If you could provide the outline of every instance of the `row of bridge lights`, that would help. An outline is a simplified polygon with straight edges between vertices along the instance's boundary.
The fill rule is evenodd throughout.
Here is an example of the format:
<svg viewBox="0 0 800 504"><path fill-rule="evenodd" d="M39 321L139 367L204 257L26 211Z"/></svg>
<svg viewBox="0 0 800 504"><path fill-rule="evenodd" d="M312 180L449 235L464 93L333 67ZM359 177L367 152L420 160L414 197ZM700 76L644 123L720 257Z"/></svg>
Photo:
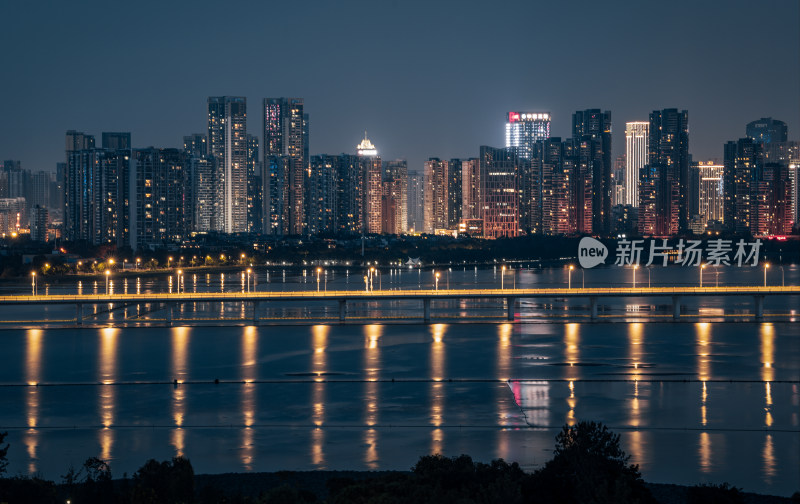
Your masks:
<svg viewBox="0 0 800 504"><path fill-rule="evenodd" d="M379 270L374 267L370 267L364 277L365 291L369 292L374 290L374 278L379 277L379 290L383 289ZM318 266L316 270L317 292L320 292L321 275L324 270L324 290L327 291L327 271ZM184 280L183 269L177 269L177 293L185 292ZM246 285L247 293L251 291L250 277L252 273L252 268L248 268L242 275L246 276ZM105 294L110 295L109 285L110 269L106 269L104 273L105 279ZM32 283L32 295L36 295L37 286L36 271L31 271ZM441 275L439 271L433 270L434 282L434 288L438 292L438 284ZM703 263L699 268L700 276L699 288L703 288L703 271L708 265ZM636 271L640 265L632 265L632 280L633 288L636 288ZM501 290L504 290L504 276L507 268L504 264L501 268ZM574 265L569 265L568 272L568 289L571 289L571 275L574 269ZM767 271L770 266L770 263L764 263L764 287L767 287ZM783 266L779 266L782 277L782 286L785 286L785 274ZM585 270L581 269L582 277L581 287L585 289ZM716 287L719 287L719 271L715 269L716 277ZM649 288L651 283L650 269L647 267ZM114 262L111 258L108 265L113 266ZM141 258L136 258L137 268ZM244 253L241 258L244 259Z"/></svg>

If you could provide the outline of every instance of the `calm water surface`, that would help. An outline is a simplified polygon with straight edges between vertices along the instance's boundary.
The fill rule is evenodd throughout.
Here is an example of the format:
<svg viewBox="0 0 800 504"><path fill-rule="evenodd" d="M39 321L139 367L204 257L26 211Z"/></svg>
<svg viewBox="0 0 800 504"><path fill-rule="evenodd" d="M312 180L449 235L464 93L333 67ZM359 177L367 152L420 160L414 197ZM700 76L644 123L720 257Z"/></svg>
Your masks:
<svg viewBox="0 0 800 504"><path fill-rule="evenodd" d="M727 481L750 491L788 495L800 488L800 331L796 322L714 322L714 315L752 309L750 299L691 299L686 311L701 315L690 322L641 323L632 316L617 323L552 322L540 319L537 323L431 324L59 329L26 328L0 330L4 359L0 372L0 429L9 431L9 472L57 478L92 455L108 460L115 476L134 472L146 459L188 455L198 473L210 472L333 469L409 469L423 453L468 454L484 462L501 456L532 471L551 458L555 435L562 425L582 420L602 421L621 435L623 445L648 481L688 484ZM516 286L555 285L568 280L563 269L515 273ZM452 286L495 286L499 272L452 271ZM764 271L721 271L723 280L759 283ZM425 273L401 274L385 288L422 284ZM797 299L770 300L764 308L792 315ZM316 288L316 279L296 273L288 281L285 288ZM619 271L587 271L587 281L612 284ZM670 269L677 284L695 282L696 272ZM519 319L543 309L532 302L519 306ZM629 313L631 300L620 300L604 309ZM150 291L169 288L166 280L145 280ZM49 288L74 293L77 284L67 280ZM441 306L441 313L457 314L474 306ZM797 282L797 267L786 267L787 284ZM384 307L362 307L365 316L380 315ZM5 285L2 291L24 292L25 285ZM581 310L580 300L564 304L564 310ZM348 286L346 275L328 279ZM667 270L652 273L666 283ZM208 289L221 287L210 280ZM235 313L238 307L221 308Z"/></svg>

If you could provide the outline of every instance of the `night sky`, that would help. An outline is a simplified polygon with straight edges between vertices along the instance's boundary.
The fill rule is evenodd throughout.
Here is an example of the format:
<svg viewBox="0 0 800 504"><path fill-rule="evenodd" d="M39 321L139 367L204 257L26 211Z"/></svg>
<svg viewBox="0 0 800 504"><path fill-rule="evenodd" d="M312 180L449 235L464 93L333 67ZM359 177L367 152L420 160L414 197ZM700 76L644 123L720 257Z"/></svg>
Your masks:
<svg viewBox="0 0 800 504"><path fill-rule="evenodd" d="M131 131L134 147L180 147L183 135L206 130L206 97L237 94L248 98L248 132L261 136L263 97L302 96L311 119L310 153L352 153L366 129L384 159L407 158L411 170L421 170L425 158L477 157L479 145L504 146L504 114L510 110L551 111L553 136L570 136L572 111L588 108L611 109L614 129L613 157L624 152L624 121L646 120L651 110L674 107L689 110L690 150L696 160L721 159L723 142L744 136L745 123L768 115L788 122L790 139L800 139L800 14L796 0L727 1L539 1L499 2L477 1L309 2L178 2L21 2L5 1L0 5L2 60L1 89L5 97L0 124L0 159L20 159L24 168L53 170L64 158L64 131L75 128L100 137L102 131Z"/></svg>

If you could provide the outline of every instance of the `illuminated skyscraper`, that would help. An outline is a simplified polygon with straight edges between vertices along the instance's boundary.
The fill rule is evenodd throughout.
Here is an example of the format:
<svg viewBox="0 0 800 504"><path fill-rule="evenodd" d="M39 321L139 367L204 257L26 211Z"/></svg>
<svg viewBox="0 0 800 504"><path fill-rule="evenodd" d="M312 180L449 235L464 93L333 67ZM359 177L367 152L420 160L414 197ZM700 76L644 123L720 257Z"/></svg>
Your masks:
<svg viewBox="0 0 800 504"><path fill-rule="evenodd" d="M698 213L704 217L706 221L715 221L724 222L723 174L724 169L724 165L710 161L705 163L701 162L694 167L698 170L699 194Z"/></svg>
<svg viewBox="0 0 800 504"><path fill-rule="evenodd" d="M612 132L611 121L611 112L598 109L589 109L573 113L573 138L580 143L580 155L585 166L580 171L590 176L591 192L591 201L590 218L591 226L582 226L586 232L598 234L608 232L610 228L610 223L612 199L612 185L611 136Z"/></svg>
<svg viewBox="0 0 800 504"><path fill-rule="evenodd" d="M462 184L461 197L462 195L462 220L471 219L478 219L482 218L481 206L480 177L480 164L478 158L470 158L461 162L462 172L461 178Z"/></svg>
<svg viewBox="0 0 800 504"><path fill-rule="evenodd" d="M267 98L263 100L264 118L264 141L263 145L264 161L262 168L264 172L264 193L263 232L280 235L289 234L303 234L305 230L305 185L306 171L308 167L307 146L308 119L304 112L303 98Z"/></svg>
<svg viewBox="0 0 800 504"><path fill-rule="evenodd" d="M424 173L412 172L408 176L407 203L408 211L408 217L407 226L409 231L416 233L424 232Z"/></svg>
<svg viewBox="0 0 800 504"><path fill-rule="evenodd" d="M247 160L246 97L221 96L223 97L208 97L208 136L209 154L216 160L215 193L215 217L212 229L226 233L247 232Z"/></svg>
<svg viewBox="0 0 800 504"><path fill-rule="evenodd" d="M438 229L448 229L448 207L449 199L448 195L449 165L449 161L436 158L429 158L424 165L424 186L423 190L424 194L423 198L424 204L424 226L422 231L426 233L432 234Z"/></svg>
<svg viewBox="0 0 800 504"><path fill-rule="evenodd" d="M518 159L515 149L499 149L481 145L480 150L481 180L481 190L483 201L484 238L516 237L519 233L519 224Z"/></svg>
<svg viewBox="0 0 800 504"><path fill-rule="evenodd" d="M506 131L506 148L515 148L518 156L524 158L531 158L533 145L540 140L544 140L550 137L550 126L551 120L549 112L544 113L538 112L534 113L524 112L508 112L507 116Z"/></svg>
<svg viewBox="0 0 800 504"><path fill-rule="evenodd" d="M408 211L408 175L407 162L403 159L383 162L383 185L382 208L382 231L391 234L403 234L407 231ZM387 214L389 211L392 215Z"/></svg>
<svg viewBox="0 0 800 504"><path fill-rule="evenodd" d="M627 122L625 134L626 136L626 165L624 181L625 188L624 192L625 198L623 204L639 207L639 190L638 192L640 170L648 161L648 156L649 122Z"/></svg>
<svg viewBox="0 0 800 504"><path fill-rule="evenodd" d="M365 137L357 147L357 153L360 159L364 183L363 204L363 211L364 213L362 217L363 229L366 233L381 233L382 223L382 217L381 204L383 191L382 184L382 168L381 159L376 148L367 137L365 131Z"/></svg>

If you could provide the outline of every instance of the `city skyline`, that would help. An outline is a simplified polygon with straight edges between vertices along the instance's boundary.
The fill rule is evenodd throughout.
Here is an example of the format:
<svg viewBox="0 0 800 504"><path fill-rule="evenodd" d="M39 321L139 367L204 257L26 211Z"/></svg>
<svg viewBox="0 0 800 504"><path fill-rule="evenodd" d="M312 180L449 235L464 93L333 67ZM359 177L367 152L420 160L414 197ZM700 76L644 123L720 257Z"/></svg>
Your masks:
<svg viewBox="0 0 800 504"><path fill-rule="evenodd" d="M614 111L613 157L624 152L624 122L647 120L648 112L670 106L691 111L693 124L691 154L697 159L721 159L723 142L743 136L742 125L761 117L777 117L786 122L790 131L798 131L798 66L785 63L797 61L797 5L770 1L754 11L741 1L725 10L726 23L717 23L720 13L712 6L681 5L673 8L628 4L624 19L614 10L583 2L575 8L553 5L512 4L485 12L474 4L439 4L365 8L359 3L344 3L333 10L312 8L305 22L310 36L301 39L298 58L274 59L263 71L245 63L258 55L249 49L230 56L219 72L206 72L201 80L188 71L223 49L203 37L203 21L213 10L200 2L172 36L183 36L191 46L148 43L140 32L122 28L127 37L111 36L110 13L91 3L80 11L86 30L62 30L77 13L58 5L51 6L52 15L43 19L26 6L4 5L8 19L17 19L1 37L11 40L24 33L31 46L8 54L7 92L18 98L11 103L0 133L0 152L5 159L19 159L28 169L52 171L62 159L58 147L64 131L131 131L135 147L178 147L185 132L202 131L206 120L194 104L210 96L237 95L258 103L266 96L304 96L306 110L313 111L315 136L311 143L311 154L347 152L366 128L386 159L406 158L411 170L421 170L428 156L476 158L479 145L503 146L503 125L508 110L550 110L553 136L570 137L570 114L591 105ZM559 47L561 38L553 29L567 19L576 24L574 44L589 43L608 57L590 61L586 69L603 76L588 82L567 66L547 79L527 77L561 58L553 51L508 79L489 79L469 70L472 60L489 57L501 63L511 57L496 40L514 41L519 48ZM115 75L124 67L115 54L127 54L135 59L152 58L154 67L172 76L167 81L149 82L144 74L128 79L88 80L61 48L84 46L97 53L99 67ZM680 23L687 37L656 61L636 59L656 47L646 41L631 54L624 51L629 38ZM363 44L363 36L339 30L330 48L319 42L331 35L328 23L339 18L373 27L369 44ZM509 12L553 21L534 30L509 30L504 20ZM737 61L777 50L786 57L768 59L753 76L736 72ZM455 14L459 22L446 43L425 34L433 24ZM148 7L136 5L126 15L157 32L166 30L162 23L145 17ZM247 19L242 27L222 22L219 29L247 41L256 27ZM770 41L737 37L744 26L755 25L772 34ZM475 76L471 79L419 82L414 75L455 75L453 71ZM609 39L598 43L585 28L599 22L608 28ZM163 19L185 15L185 8L162 5ZM270 6L265 14L279 16L288 6ZM488 31L486 37L468 37L472 27ZM49 69L64 69L59 79L46 78ZM352 72L336 71L344 61L353 61ZM631 94L621 83L629 83L644 91ZM681 76L703 73L712 77L695 80ZM327 71L324 85L310 76ZM279 47L294 39L277 37ZM391 29L410 35L398 39ZM290 28L276 25L279 36ZM770 92L753 92L766 84ZM42 106L25 106L32 100Z"/></svg>

